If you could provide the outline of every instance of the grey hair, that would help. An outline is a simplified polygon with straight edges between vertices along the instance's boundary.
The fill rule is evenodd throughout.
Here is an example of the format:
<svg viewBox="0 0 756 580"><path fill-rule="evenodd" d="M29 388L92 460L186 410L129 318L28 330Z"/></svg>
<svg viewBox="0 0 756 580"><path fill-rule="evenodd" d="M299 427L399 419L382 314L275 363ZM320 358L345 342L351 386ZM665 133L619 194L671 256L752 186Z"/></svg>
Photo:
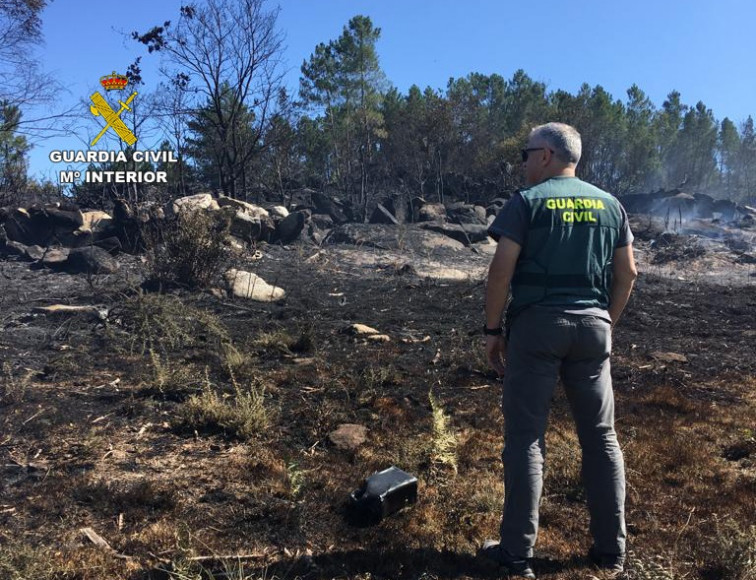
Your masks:
<svg viewBox="0 0 756 580"><path fill-rule="evenodd" d="M582 151L582 143L580 133L573 127L563 123L552 122L535 127L531 132L531 138L536 138L543 139L554 152L557 159L565 163L573 164L577 164L580 159Z"/></svg>

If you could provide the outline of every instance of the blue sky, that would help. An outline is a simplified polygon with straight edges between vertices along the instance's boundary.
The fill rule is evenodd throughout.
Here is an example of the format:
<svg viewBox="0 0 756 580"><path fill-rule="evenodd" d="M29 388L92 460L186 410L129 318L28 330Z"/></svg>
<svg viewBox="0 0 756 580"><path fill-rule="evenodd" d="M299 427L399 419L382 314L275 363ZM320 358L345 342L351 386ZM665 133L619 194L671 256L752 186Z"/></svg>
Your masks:
<svg viewBox="0 0 756 580"><path fill-rule="evenodd" d="M729 116L738 125L756 111L756 36L751 32L756 15L756 3L751 0L711 0L614 2L605 0L552 1L458 0L283 0L268 5L281 7L277 23L285 38L284 64L288 70L287 85L294 91L298 88L299 68L318 43L337 38L350 18L358 14L367 15L382 32L377 51L388 80L403 93L413 84L443 89L450 77L460 78L472 72L510 77L520 67L551 90L562 89L575 92L583 82L602 86L616 98L625 99L625 90L636 82L658 107L673 88L680 92L684 103L691 105L702 99L719 120ZM42 67L64 83L68 92L59 95L56 106L75 105L96 89L99 77L115 70L122 73L135 56L143 54L144 91L154 90L160 81L156 58L127 37L131 30L143 31L166 20L176 20L182 0L132 0L128 1L54 0L43 14L44 46L38 51ZM85 134L36 142L30 158L30 174L51 179L62 166L55 166L47 160L51 149L86 149Z"/></svg>

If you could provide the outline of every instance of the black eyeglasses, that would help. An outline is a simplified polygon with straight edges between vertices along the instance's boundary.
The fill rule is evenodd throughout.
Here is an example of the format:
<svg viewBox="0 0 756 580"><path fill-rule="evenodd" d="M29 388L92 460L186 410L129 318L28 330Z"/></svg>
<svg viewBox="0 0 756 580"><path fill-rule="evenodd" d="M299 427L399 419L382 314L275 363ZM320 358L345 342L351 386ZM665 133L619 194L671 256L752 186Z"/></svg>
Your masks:
<svg viewBox="0 0 756 580"><path fill-rule="evenodd" d="M538 151L543 150L547 150L547 149L553 153L554 152L550 149L543 147L539 147L541 148L529 148L521 149L521 153L522 163L527 162L529 155L530 152Z"/></svg>

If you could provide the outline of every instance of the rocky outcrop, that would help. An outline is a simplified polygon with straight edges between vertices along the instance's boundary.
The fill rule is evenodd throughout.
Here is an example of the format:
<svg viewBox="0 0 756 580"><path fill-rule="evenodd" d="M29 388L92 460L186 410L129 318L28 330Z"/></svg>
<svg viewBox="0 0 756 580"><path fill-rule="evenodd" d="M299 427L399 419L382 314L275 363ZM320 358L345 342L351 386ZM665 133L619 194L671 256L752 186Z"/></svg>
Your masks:
<svg viewBox="0 0 756 580"><path fill-rule="evenodd" d="M123 248L122 244L120 240L117 236L113 236L105 238L96 241L92 244L103 249L112 255L115 255L121 252Z"/></svg>
<svg viewBox="0 0 756 580"><path fill-rule="evenodd" d="M322 231L331 230L335 225L333 220L330 215L324 214L313 214L310 219L311 223L313 223L318 229Z"/></svg>
<svg viewBox="0 0 756 580"><path fill-rule="evenodd" d="M376 207L369 221L372 224L380 224L399 225L399 222L395 216L385 207L379 203Z"/></svg>
<svg viewBox="0 0 756 580"><path fill-rule="evenodd" d="M446 207L442 204L437 204L425 203L420 208L418 214L418 222L442 222L446 221Z"/></svg>
<svg viewBox="0 0 756 580"><path fill-rule="evenodd" d="M279 242L283 244L287 244L297 240L305 227L311 215L308 210L301 210L292 213L278 223L272 238L272 242Z"/></svg>
<svg viewBox="0 0 756 580"><path fill-rule="evenodd" d="M99 211L82 212L71 208L63 209L54 206L38 207L33 206L29 208L17 208L9 212L4 225L6 230L8 239L26 245L81 247L89 245L98 239L114 235L113 218L105 212Z"/></svg>
<svg viewBox="0 0 756 580"><path fill-rule="evenodd" d="M270 214L267 210L259 206L243 201L220 195L217 202L220 207L232 207L237 210L247 214L252 217L261 218L269 218Z"/></svg>
<svg viewBox="0 0 756 580"><path fill-rule="evenodd" d="M237 210L229 217L229 233L233 236L246 242L267 241L270 239L275 227L272 220L266 215L253 216L246 212Z"/></svg>
<svg viewBox="0 0 756 580"><path fill-rule="evenodd" d="M349 218L345 204L340 201L320 192L310 190L310 195L315 211L312 213L326 214L330 216L335 224L343 224L348 222Z"/></svg>
<svg viewBox="0 0 756 580"><path fill-rule="evenodd" d="M385 203L384 206L393 217L401 224L412 221L412 217L413 217L411 205L407 195L400 193L396 193L388 198Z"/></svg>
<svg viewBox="0 0 756 580"><path fill-rule="evenodd" d="M482 242L488 240L487 226L482 224L471 224L459 225L447 223L442 224L434 223L427 223L420 225L423 229L436 232L447 236L465 245L469 245L473 243Z"/></svg>
<svg viewBox="0 0 756 580"><path fill-rule="evenodd" d="M279 221L289 216L290 212L283 206L271 206L267 210L272 218L276 221Z"/></svg>
<svg viewBox="0 0 756 580"><path fill-rule="evenodd" d="M64 264L68 259L71 251L67 248L48 248L44 253L41 260L43 266L53 269L62 269Z"/></svg>
<svg viewBox="0 0 756 580"><path fill-rule="evenodd" d="M473 224L482 225L486 223L486 209L481 206L475 206L464 203L454 203L446 206L446 211L447 219L450 223L463 224Z"/></svg>
<svg viewBox="0 0 756 580"><path fill-rule="evenodd" d="M489 218L491 215L495 216L499 213L508 202L508 200L503 198L494 198L489 204L486 208L486 213Z"/></svg>
<svg viewBox="0 0 756 580"><path fill-rule="evenodd" d="M23 261L34 262L40 260L44 254L44 249L37 245L27 246L18 242L12 241L8 241L0 247L0 254L10 257L14 257Z"/></svg>
<svg viewBox="0 0 756 580"><path fill-rule="evenodd" d="M32 207L28 208L18 208L12 211L4 223L8 239L26 245L37 245L46 246L58 241L59 237L69 235L80 228L83 223L83 219L80 212L61 211L53 207L49 208Z"/></svg>
<svg viewBox="0 0 756 580"><path fill-rule="evenodd" d="M119 264L107 251L97 247L91 247L70 249L66 248L43 248L37 245L28 246L9 240L6 244L0 246L0 254L35 263L36 267L45 267L59 271L75 274L83 273L96 275L101 274L110 274L119 270Z"/></svg>
<svg viewBox="0 0 756 580"><path fill-rule="evenodd" d="M405 250L409 248L426 250L430 251L442 248L454 250L463 250L465 245L445 235L423 229L416 225L393 226L378 224L359 224L351 223L335 227L329 234L324 243L331 244L349 244L359 246L366 246L389 250Z"/></svg>
<svg viewBox="0 0 756 580"><path fill-rule="evenodd" d="M119 264L108 252L101 248L97 247L88 247L86 248L79 248L71 250L66 261L60 263L59 267L68 273L103 274L112 274L119 270Z"/></svg>
<svg viewBox="0 0 756 580"><path fill-rule="evenodd" d="M79 229L82 231L87 231L93 234L99 235L105 232L109 232L112 227L113 221L113 217L103 211L90 211L81 213L83 222Z"/></svg>
<svg viewBox="0 0 756 580"><path fill-rule="evenodd" d="M216 210L220 209L219 203L214 199L210 193L202 193L194 195L182 197L174 200L171 205L171 210L174 215L178 215L184 212L189 212L201 210Z"/></svg>
<svg viewBox="0 0 756 580"><path fill-rule="evenodd" d="M736 220L747 212L735 202L725 199L715 199L705 194L690 194L677 189L667 191L661 190L652 193L624 195L617 197L629 214L649 214L664 218L670 221L683 219L685 220L694 218L707 219L720 219L727 222Z"/></svg>

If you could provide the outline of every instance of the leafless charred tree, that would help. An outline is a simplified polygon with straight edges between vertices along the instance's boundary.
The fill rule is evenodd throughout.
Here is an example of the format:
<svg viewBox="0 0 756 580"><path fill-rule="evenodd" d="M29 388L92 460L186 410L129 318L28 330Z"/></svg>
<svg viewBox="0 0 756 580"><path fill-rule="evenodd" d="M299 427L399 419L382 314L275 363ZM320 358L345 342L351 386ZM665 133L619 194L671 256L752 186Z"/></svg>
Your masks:
<svg viewBox="0 0 756 580"><path fill-rule="evenodd" d="M40 29L41 25L40 13L46 4L46 0L4 0L0 5L0 98L14 101L17 105L19 97L36 88L28 83L36 67L34 62L30 55L34 47L41 39Z"/></svg>
<svg viewBox="0 0 756 580"><path fill-rule="evenodd" d="M158 125L169 141L178 158L176 175L177 181L173 193L178 195L187 193L188 179L186 161L188 151L189 133L188 125L192 110L189 103L190 96L187 92L188 77L185 73L180 73L166 84L161 84L158 94L155 98L155 115Z"/></svg>
<svg viewBox="0 0 756 580"><path fill-rule="evenodd" d="M214 163L220 189L234 197L247 194L249 183L245 170L256 155L260 155L263 136L270 121L282 75L278 66L283 47L282 37L275 27L278 9L267 10L264 0L206 0L205 2L182 6L178 22L174 25L167 21L143 34L133 33L133 38L147 46L150 52L158 51L164 55L163 71L170 80L182 73L189 79L183 88L190 96L196 111L203 109L203 121L209 124L217 151L210 152L207 157Z"/></svg>
<svg viewBox="0 0 756 580"><path fill-rule="evenodd" d="M0 5L0 100L8 106L17 107L22 113L13 127L0 127L0 131L11 131L16 135L38 139L69 132L74 116L71 110L63 111L57 109L53 102L53 98L59 87L59 83L51 76L42 71L35 57L34 50L42 42L41 27L41 13L50 0L1 0Z"/></svg>

